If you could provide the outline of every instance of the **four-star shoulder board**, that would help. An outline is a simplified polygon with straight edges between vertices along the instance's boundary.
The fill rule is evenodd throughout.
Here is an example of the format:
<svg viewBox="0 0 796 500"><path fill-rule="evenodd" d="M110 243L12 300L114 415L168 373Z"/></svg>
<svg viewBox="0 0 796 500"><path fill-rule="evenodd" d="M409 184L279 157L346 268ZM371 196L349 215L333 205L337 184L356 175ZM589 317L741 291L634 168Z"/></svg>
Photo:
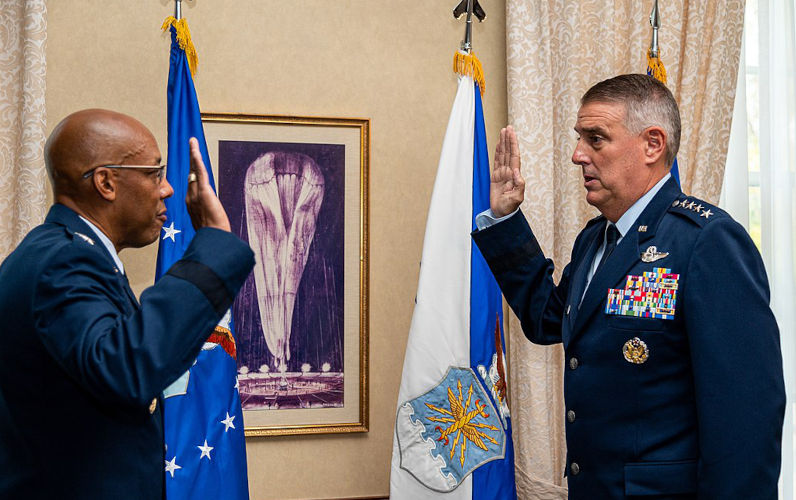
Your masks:
<svg viewBox="0 0 796 500"><path fill-rule="evenodd" d="M716 207L700 200L686 197L676 200L671 204L670 212L684 215L701 226L705 224L715 216L718 215Z"/></svg>

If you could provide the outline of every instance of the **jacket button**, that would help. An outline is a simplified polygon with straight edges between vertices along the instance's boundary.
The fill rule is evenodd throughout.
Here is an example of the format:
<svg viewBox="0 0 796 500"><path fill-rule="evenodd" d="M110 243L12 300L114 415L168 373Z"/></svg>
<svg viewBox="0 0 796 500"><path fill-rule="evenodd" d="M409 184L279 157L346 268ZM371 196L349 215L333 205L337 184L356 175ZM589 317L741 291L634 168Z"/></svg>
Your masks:
<svg viewBox="0 0 796 500"><path fill-rule="evenodd" d="M569 366L571 370L575 370L578 367L579 363L578 359L575 357L571 357L569 361Z"/></svg>
<svg viewBox="0 0 796 500"><path fill-rule="evenodd" d="M573 462L570 467L571 474L574 476L574 475L578 475L580 471L580 468L578 464L574 462Z"/></svg>
<svg viewBox="0 0 796 500"><path fill-rule="evenodd" d="M567 413L567 421L571 423L575 421L576 417L576 415L574 411L573 410L569 410Z"/></svg>

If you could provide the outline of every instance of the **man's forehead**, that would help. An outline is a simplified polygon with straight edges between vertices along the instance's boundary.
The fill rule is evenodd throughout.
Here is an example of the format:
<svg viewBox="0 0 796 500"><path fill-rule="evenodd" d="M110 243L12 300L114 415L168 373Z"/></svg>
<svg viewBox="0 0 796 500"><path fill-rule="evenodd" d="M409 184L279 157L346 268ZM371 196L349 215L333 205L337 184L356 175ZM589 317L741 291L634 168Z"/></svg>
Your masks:
<svg viewBox="0 0 796 500"><path fill-rule="evenodd" d="M616 102L606 102L594 101L583 104L578 111L576 129L581 128L611 128L614 126L623 124L625 116L625 108L624 104Z"/></svg>
<svg viewBox="0 0 796 500"><path fill-rule="evenodd" d="M127 151L127 156L133 156L141 158L160 160L161 154L156 140L152 133L146 128L142 126L131 129L131 133L122 139L121 142L126 145Z"/></svg>

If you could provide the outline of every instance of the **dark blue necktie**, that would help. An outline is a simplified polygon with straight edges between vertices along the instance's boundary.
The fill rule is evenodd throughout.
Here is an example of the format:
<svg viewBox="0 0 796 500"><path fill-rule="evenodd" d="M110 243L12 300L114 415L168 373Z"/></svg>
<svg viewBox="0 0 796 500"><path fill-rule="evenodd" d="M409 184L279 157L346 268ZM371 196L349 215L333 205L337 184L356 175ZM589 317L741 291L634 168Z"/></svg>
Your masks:
<svg viewBox="0 0 796 500"><path fill-rule="evenodd" d="M617 244L620 234L618 230L614 224L610 223L607 226L605 234L606 238L606 244L605 249L602 256L597 268L595 274L598 272L615 248Z"/></svg>

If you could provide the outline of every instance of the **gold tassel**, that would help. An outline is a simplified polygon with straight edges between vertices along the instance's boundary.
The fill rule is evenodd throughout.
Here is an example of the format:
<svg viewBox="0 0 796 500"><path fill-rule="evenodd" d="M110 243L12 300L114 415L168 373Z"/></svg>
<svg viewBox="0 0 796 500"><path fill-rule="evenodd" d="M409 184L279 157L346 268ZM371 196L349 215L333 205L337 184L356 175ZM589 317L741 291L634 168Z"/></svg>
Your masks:
<svg viewBox="0 0 796 500"><path fill-rule="evenodd" d="M183 18L179 20L172 16L168 16L164 22L161 28L165 32L169 27L174 26L178 43L181 49L185 52L186 56L192 76L194 77L198 63L198 56L192 40L186 19Z"/></svg>
<svg viewBox="0 0 796 500"><path fill-rule="evenodd" d="M454 72L463 76L471 76L479 86L482 97L485 91L485 80L482 65L474 53L467 54L457 51L454 57L453 66L453 70Z"/></svg>
<svg viewBox="0 0 796 500"><path fill-rule="evenodd" d="M659 57L652 57L651 52L652 51L648 51L647 56L648 63L648 67L647 72L656 79L664 84L667 84L667 75L665 67L663 63Z"/></svg>

